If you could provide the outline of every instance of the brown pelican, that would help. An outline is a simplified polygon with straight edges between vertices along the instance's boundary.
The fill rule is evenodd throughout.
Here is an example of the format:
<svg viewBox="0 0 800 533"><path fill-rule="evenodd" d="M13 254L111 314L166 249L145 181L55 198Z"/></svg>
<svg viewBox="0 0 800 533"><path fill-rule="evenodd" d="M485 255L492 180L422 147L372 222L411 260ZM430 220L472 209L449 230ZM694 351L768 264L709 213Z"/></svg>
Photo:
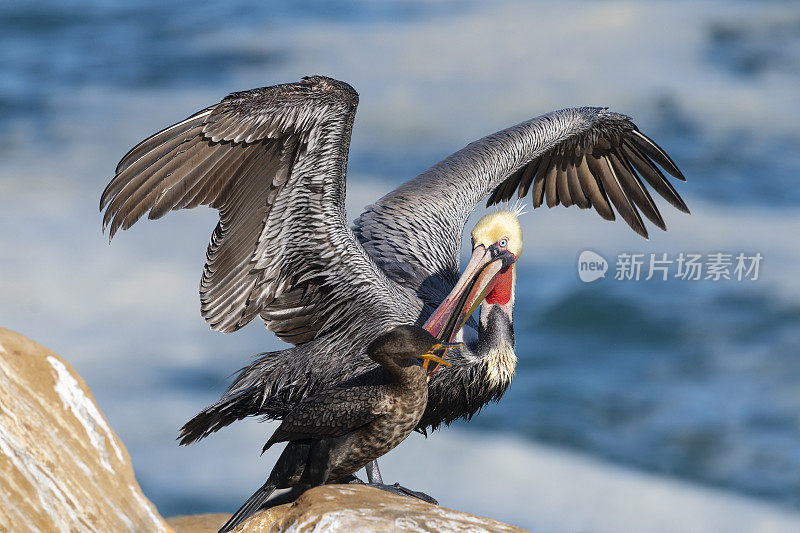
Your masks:
<svg viewBox="0 0 800 533"><path fill-rule="evenodd" d="M484 197L492 205L531 193L533 207L561 205L595 209L605 219L614 220L616 211L639 235L648 236L639 211L661 229L667 228L643 180L675 207L689 211L659 167L678 179L685 180L671 158L635 126L629 117L596 107L571 108L549 113L477 140L375 202L349 228L345 214L345 178L350 138L359 96L349 84L317 75L298 82L239 92L147 138L123 157L99 204L112 238L119 228L128 229L146 213L154 220L173 210L208 205L219 210L220 220L212 236L200 285L201 312L213 329L232 333L259 315L268 329L295 347L262 355L241 371L222 398L183 426L180 443L189 444L239 419L254 415L279 419L305 397L355 378L376 365L365 354L365 347L380 334L400 324L422 324L442 340L451 340L466 319L464 347L447 353L452 366L431 374L427 409L417 429L421 431L473 415L486 403L500 399L513 377L516 361L512 318L516 261L522 252L522 231L515 215L505 210L487 215L472 230L472 257L459 280L459 252L463 227L470 213ZM468 317L480 305L478 323Z"/></svg>

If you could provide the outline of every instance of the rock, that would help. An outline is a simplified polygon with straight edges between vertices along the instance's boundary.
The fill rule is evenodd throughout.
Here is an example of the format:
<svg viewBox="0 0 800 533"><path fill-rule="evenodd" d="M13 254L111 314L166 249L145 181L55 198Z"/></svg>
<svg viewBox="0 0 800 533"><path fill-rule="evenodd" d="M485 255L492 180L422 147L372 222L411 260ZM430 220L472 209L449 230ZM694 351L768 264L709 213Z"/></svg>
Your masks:
<svg viewBox="0 0 800 533"><path fill-rule="evenodd" d="M327 485L307 491L295 503L282 505L255 515L238 527L233 533L256 532L277 532L290 530L294 533L318 531L337 532L415 531L420 532L489 532L518 533L526 530L494 520L429 504L413 498L396 495L363 485ZM219 528L230 515L224 515L215 525ZM180 533L188 533L195 530L174 528Z"/></svg>
<svg viewBox="0 0 800 533"><path fill-rule="evenodd" d="M216 533L219 529L231 516L231 514L219 513L208 513L208 514L177 516L171 517L167 519L167 523L173 528L176 533Z"/></svg>
<svg viewBox="0 0 800 533"><path fill-rule="evenodd" d="M180 516L171 517L167 519L168 524L174 529L176 533L216 533L230 518L232 514L220 513L210 513L207 514ZM275 522L292 504L284 504L264 511L259 513L250 520L241 525L236 531L269 531L269 529ZM243 529L246 524L248 528L254 529Z"/></svg>
<svg viewBox="0 0 800 533"><path fill-rule="evenodd" d="M168 531L168 526L151 502L145 497L136 481L128 453L101 413L84 381L64 360L47 349L17 333L0 328L0 531L52 531L143 532Z"/></svg>

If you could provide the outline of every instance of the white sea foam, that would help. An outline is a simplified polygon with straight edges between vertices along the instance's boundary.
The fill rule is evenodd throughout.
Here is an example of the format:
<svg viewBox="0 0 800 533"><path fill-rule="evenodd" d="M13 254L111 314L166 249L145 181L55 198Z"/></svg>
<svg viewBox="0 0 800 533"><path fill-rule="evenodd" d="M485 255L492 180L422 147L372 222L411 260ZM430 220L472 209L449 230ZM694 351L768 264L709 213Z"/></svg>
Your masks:
<svg viewBox="0 0 800 533"><path fill-rule="evenodd" d="M280 71L289 80L308 73L328 74L350 81L362 95L356 132L368 130L372 138L405 141L412 137L463 142L545 111L573 105L608 105L619 111L635 113L652 104L652 98L674 98L682 110L703 120L703 127L724 137L737 130L762 138L777 134L796 135L800 109L790 72L777 74L755 83L707 58L711 24L733 20L769 20L795 16L790 5L754 6L724 2L565 2L506 2L480 5L454 16L363 24L334 21L248 33L220 31L216 38L227 45L238 40L244 48L291 50L293 60ZM242 72L240 79L244 85L265 83L258 72Z"/></svg>
<svg viewBox="0 0 800 533"><path fill-rule="evenodd" d="M530 443L517 438L446 429L427 440L416 434L382 460L383 475L392 482L395 478L419 490L428 491L440 500L440 504L490 516L535 531L561 532L590 531L597 533L626 531L676 533L685 532L791 532L800 530L800 514L720 491L703 488L666 478L634 471L603 463L591 458Z"/></svg>

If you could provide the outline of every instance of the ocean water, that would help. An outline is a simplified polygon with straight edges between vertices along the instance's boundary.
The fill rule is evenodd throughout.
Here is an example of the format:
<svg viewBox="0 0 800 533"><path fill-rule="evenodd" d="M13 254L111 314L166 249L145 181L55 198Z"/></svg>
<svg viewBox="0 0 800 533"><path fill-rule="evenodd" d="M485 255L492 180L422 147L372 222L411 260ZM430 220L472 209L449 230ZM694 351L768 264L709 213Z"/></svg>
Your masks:
<svg viewBox="0 0 800 533"><path fill-rule="evenodd" d="M209 210L177 213L118 235L111 247L100 231L99 196L119 158L139 140L236 90L294 80L306 74L327 74L350 82L361 95L349 164L348 211L354 218L366 204L472 140L550 110L575 105L606 105L627 115L668 150L689 180L676 186L693 211L689 217L660 202L669 233L654 229L646 242L621 224L573 209L534 210L523 217L526 245L519 266L515 319L519 365L513 386L501 402L429 439L431 449L442 450L441 466L419 471L413 482L447 492L435 495L452 506L464 505L527 527L542 526L545 508L530 511L528 490L547 491L547 486L515 478L517 499L495 488L503 483L502 454L485 454L486 446L512 446L532 469L541 467L552 454L605 465L612 470L758 498L777 514L800 511L800 252L798 248L800 152L800 9L788 2L583 2L549 3L399 2L196 3L186 2L9 2L0 5L0 129L0 224L0 326L16 329L62 354L78 368L131 453L140 483L164 515L233 509L259 484L275 457L257 455L272 426L244 421L192 448L178 448L174 440L181 423L221 394L229 376L253 354L282 346L256 322L231 336L210 332L199 315L197 285L216 214ZM614 260L618 253L761 253L764 257L758 281L614 280ZM585 285L577 276L577 254L589 248L612 262L607 278ZM386 459L398 471L418 460L419 438ZM473 495L446 488L461 470L476 486ZM555 478L554 492L576 485ZM641 531L656 516L642 514ZM721 521L706 530L731 531ZM677 500L665 497L662 512ZM470 465L483 476L469 478Z"/></svg>

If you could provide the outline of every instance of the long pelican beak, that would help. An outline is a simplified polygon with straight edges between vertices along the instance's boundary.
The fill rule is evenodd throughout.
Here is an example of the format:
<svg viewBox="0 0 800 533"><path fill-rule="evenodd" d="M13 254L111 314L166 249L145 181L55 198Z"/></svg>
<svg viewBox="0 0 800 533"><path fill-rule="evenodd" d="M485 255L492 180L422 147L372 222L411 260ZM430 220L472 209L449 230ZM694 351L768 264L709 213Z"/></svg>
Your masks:
<svg viewBox="0 0 800 533"><path fill-rule="evenodd" d="M506 267L512 264L517 258L509 252L500 252L494 245L487 248L483 245L479 245L474 248L472 256L461 277L454 288L423 326L429 332L441 341L448 342L452 341L465 322L483 301L486 296L494 286L498 274Z"/></svg>

